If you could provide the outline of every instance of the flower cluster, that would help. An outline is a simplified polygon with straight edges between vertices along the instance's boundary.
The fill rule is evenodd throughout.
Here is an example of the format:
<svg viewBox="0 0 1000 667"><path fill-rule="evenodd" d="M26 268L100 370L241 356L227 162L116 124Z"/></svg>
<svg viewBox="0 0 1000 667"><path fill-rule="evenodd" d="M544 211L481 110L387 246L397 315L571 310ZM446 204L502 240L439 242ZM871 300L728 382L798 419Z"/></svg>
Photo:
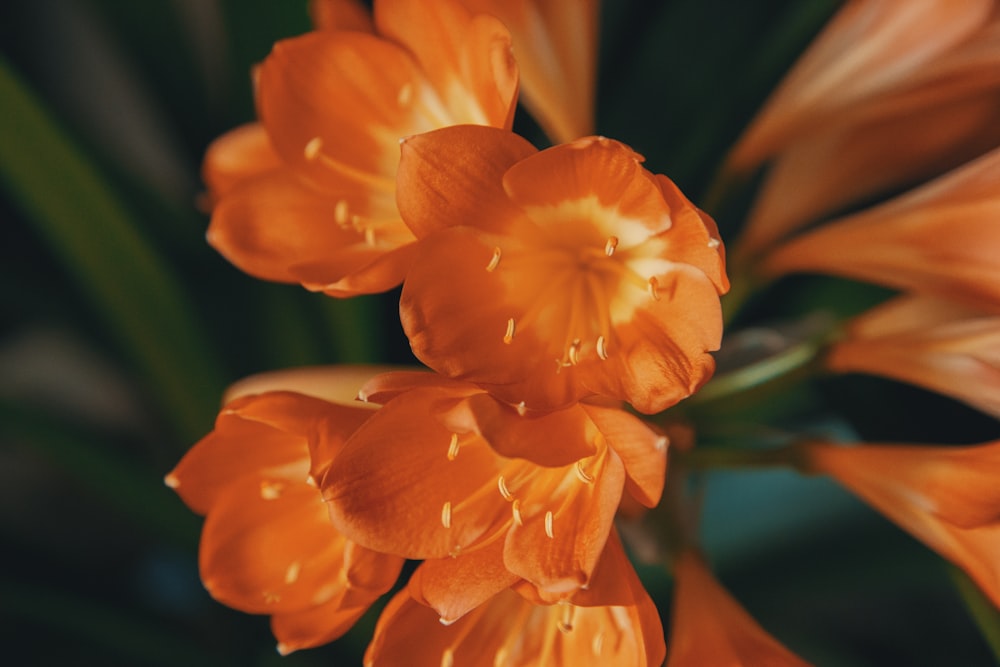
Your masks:
<svg viewBox="0 0 1000 667"><path fill-rule="evenodd" d="M697 510L683 490L712 462L760 460L831 475L960 567L1000 606L999 443L968 447L836 445L805 431L789 434L786 448L729 451L702 443L702 424L683 404L711 380L724 326L720 297L729 291L722 240L716 223L623 143L592 134L597 2L521 0L376 0L372 13L347 0L315 0L314 32L278 43L255 75L259 122L236 129L211 145L204 166L213 209L208 239L227 259L252 275L344 298L401 287L400 320L421 371L349 367L309 369L254 377L232 387L214 428L166 478L191 509L206 516L200 555L201 578L213 598L245 612L270 615L281 653L323 644L343 634L377 598L398 587L380 618L365 659L368 665L545 664L660 665L668 655L658 612L624 552L615 517L629 516L657 538L676 581L669 664L806 664L763 630L711 576L696 537ZM840 9L731 151L719 182L734 186L766 164L766 176L733 251L727 313L737 327L749 317L744 306L790 272L817 272L876 282L903 294L854 320L793 344L791 357L831 371L878 374L946 394L998 416L999 252L989 219L1000 213L1000 141L992 120L1000 91L997 2L851 0ZM791 366L769 359L721 373L701 396L703 405L753 389L767 371ZM540 151L511 130L520 87L524 105L556 144ZM867 209L850 208L922 181L916 188ZM406 582L398 581L405 560L421 561Z"/></svg>

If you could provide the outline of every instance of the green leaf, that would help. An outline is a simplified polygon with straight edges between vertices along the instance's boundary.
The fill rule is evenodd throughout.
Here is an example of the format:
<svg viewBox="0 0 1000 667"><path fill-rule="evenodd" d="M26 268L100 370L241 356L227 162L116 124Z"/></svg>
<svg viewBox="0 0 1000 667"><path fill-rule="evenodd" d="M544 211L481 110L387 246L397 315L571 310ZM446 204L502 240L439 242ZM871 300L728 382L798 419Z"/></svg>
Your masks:
<svg viewBox="0 0 1000 667"><path fill-rule="evenodd" d="M994 605L965 573L953 566L949 566L949 570L955 585L972 618L975 622L998 662L1000 662L1000 611Z"/></svg>
<svg viewBox="0 0 1000 667"><path fill-rule="evenodd" d="M169 267L147 243L134 220L98 170L27 87L15 76L6 60L0 59L0 104L5 123L0 124L0 175L4 186L16 200L55 255L104 320L106 326L133 361L147 388L185 439L194 439L210 425L212 414L223 385L222 374L185 297Z"/></svg>

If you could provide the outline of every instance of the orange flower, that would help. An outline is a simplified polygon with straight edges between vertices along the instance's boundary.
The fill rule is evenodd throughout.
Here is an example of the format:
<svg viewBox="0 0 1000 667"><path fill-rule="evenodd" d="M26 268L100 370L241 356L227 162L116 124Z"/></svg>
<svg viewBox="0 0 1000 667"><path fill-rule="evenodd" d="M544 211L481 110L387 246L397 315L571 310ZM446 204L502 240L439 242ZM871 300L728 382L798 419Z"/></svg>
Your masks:
<svg viewBox="0 0 1000 667"><path fill-rule="evenodd" d="M654 667L662 663L665 650L658 613L623 552L617 537L613 535L596 571L590 590L580 592L570 601L552 605L533 604L512 590L503 590L464 616L446 625L438 623L438 613L416 601L404 590L389 602L378 623L373 640L365 656L365 665L369 667L405 664L415 666L464 665L490 667L497 665L575 666L596 664L625 667Z"/></svg>
<svg viewBox="0 0 1000 667"><path fill-rule="evenodd" d="M497 16L511 32L515 54L521 74L522 102L551 138L558 143L566 142L594 133L594 125L599 6L598 0L461 0L471 10Z"/></svg>
<svg viewBox="0 0 1000 667"><path fill-rule="evenodd" d="M257 99L262 125L240 128L212 145L205 160L205 177L217 201L208 234L210 243L238 267L259 278L297 283L338 296L387 290L401 282L412 256L412 235L399 218L395 203L395 174L401 137L456 123L477 123L509 128L516 100L517 76L506 29L493 17L471 14L455 0L443 0L429 5L412 0L378 0L374 16L375 35L355 30L324 29L278 43L259 69ZM325 4L313 6L315 15L338 26L358 27L354 18L342 18Z"/></svg>
<svg viewBox="0 0 1000 667"><path fill-rule="evenodd" d="M667 667L698 667L710 665L744 665L756 667L807 667L807 663L792 653L762 628L714 578L699 555L690 549L682 552L674 561L675 591L670 638L670 649Z"/></svg>
<svg viewBox="0 0 1000 667"><path fill-rule="evenodd" d="M805 446L805 464L811 471L830 475L931 548L966 571L991 599L995 605L1000 606L1000 483L1000 440L977 446L951 446L882 445L840 446L818 443Z"/></svg>
<svg viewBox="0 0 1000 667"><path fill-rule="evenodd" d="M767 275L777 276L796 271L821 272L878 283L893 287L957 300L978 308L996 311L1000 305L1000 225L994 224L1000 213L1000 149L995 151L911 192L878 206L846 217L803 235L779 247L763 260L760 270Z"/></svg>
<svg viewBox="0 0 1000 667"><path fill-rule="evenodd" d="M351 437L320 483L336 526L351 539L374 550L414 559L433 559L472 553L491 545L501 550L505 571L531 582L548 601L567 598L588 583L606 540L624 488L646 506L655 506L661 492L666 461L666 439L633 415L613 407L579 404L556 413L521 413L470 384L446 380L427 372L381 375L364 389L365 396L385 405Z"/></svg>
<svg viewBox="0 0 1000 667"><path fill-rule="evenodd" d="M641 412L657 412L692 394L710 377L715 365L708 352L717 348L722 334L719 295L728 289L719 237L713 221L689 202L670 180L641 168L642 158L620 143L595 136L539 152L514 134L490 128L454 127L411 138L404 143L399 175L399 207L408 225L423 241L401 296L401 319L415 354L427 365L446 375L478 383L503 400L535 409L560 408L589 395L601 395L629 401Z"/></svg>
<svg viewBox="0 0 1000 667"><path fill-rule="evenodd" d="M348 435L373 414L371 409L333 404L310 396L282 391L233 398L219 414L215 430L195 445L165 480L193 511L206 516L200 547L200 567L203 583L215 600L245 612L271 615L271 626L282 654L332 641L349 629L377 597L389 590L397 578L404 561L397 557L376 553L347 540L331 524L325 503L312 480L320 478ZM323 439L310 439L322 424Z"/></svg>
<svg viewBox="0 0 1000 667"><path fill-rule="evenodd" d="M754 254L806 222L874 194L931 177L975 157L1000 144L1000 133L994 120L1000 111L997 92L1000 87L1000 17L995 0L956 3L945 0L856 0L845 5L772 96L730 155L728 166L735 171L747 171L768 157L776 156L753 209L739 251Z"/></svg>
<svg viewBox="0 0 1000 667"><path fill-rule="evenodd" d="M951 396L1000 418L1000 317L938 299L916 296L899 297L853 320L846 337L834 345L826 361L828 367L837 372L860 372L878 375L910 383Z"/></svg>

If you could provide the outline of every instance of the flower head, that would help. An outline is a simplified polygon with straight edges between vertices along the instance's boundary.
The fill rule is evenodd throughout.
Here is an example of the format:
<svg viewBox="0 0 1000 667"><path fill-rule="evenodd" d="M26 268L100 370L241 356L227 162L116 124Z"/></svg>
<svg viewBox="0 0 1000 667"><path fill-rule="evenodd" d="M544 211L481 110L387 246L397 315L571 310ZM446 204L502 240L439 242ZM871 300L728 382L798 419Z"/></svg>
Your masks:
<svg viewBox="0 0 1000 667"><path fill-rule="evenodd" d="M717 349L721 335L720 293L728 289L718 232L710 218L691 204L668 179L642 169L642 158L618 142L594 136L538 153L515 135L487 128L455 127L415 137L404 143L399 176L399 206L406 222L423 241L401 297L401 318L415 355L438 372L480 384L505 401L535 409L559 408L592 394L630 401L640 412L657 412L691 394L710 377L714 364L708 352Z"/></svg>
<svg viewBox="0 0 1000 667"><path fill-rule="evenodd" d="M298 283L339 296L387 290L401 281L411 258L413 236L399 218L394 200L399 138L459 122L508 127L513 117L518 75L510 53L509 33L494 17L474 16L454 0L425 4L409 0L380 0L375 6L374 33L359 31L353 12L345 19L324 4L313 8L335 26L279 42L258 71L257 101L261 124L225 136L209 149L205 172L216 202L208 234L210 242L241 269L264 279Z"/></svg>
<svg viewBox="0 0 1000 667"><path fill-rule="evenodd" d="M194 511L207 516L201 538L199 559L202 581L216 600L247 613L268 614L282 653L323 644L340 636L366 611L372 602L392 586L402 566L403 559L370 551L345 538L330 524L329 513L313 480L322 475L348 435L373 414L370 408L339 405L301 394L282 390L232 399L219 414L215 430L195 445L165 480ZM323 424L323 439L311 438Z"/></svg>
<svg viewBox="0 0 1000 667"><path fill-rule="evenodd" d="M807 445L804 451L807 469L830 475L917 538L967 572L996 605L1000 607L1000 561L996 558L1000 550L1000 486L997 481L1000 470L1000 440L976 446L931 446L879 445L842 446L818 443Z"/></svg>

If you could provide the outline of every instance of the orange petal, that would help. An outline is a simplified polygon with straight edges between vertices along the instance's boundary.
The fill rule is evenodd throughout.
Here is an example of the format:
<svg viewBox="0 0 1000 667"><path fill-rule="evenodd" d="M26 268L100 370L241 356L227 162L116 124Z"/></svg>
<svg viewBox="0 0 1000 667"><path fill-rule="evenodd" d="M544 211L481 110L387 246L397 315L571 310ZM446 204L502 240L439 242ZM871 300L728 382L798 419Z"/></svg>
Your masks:
<svg viewBox="0 0 1000 667"><path fill-rule="evenodd" d="M350 30L370 33L374 31L371 10L359 0L309 0L309 13L313 24L316 28L324 30Z"/></svg>
<svg viewBox="0 0 1000 667"><path fill-rule="evenodd" d="M439 0L431 4L410 0L380 0L375 5L375 21L380 34L402 45L412 52L445 106L456 115L455 122L509 128L512 122L517 90L517 66L511 53L510 34L501 22L491 16L474 16L456 0Z"/></svg>
<svg viewBox="0 0 1000 667"><path fill-rule="evenodd" d="M503 559L503 540L496 540L489 545L470 553L460 555L454 558L427 560L420 565L411 577L407 588L414 599L432 608L439 614L441 622L447 624L452 623L518 581L519 577L506 569Z"/></svg>
<svg viewBox="0 0 1000 667"><path fill-rule="evenodd" d="M884 2L854 0L843 7L788 74L736 146L729 158L730 167L739 170L750 169L797 138L838 120L884 93L904 84L934 60L942 57L985 24L993 8L992 0L978 0L957 5L936 0L892 0Z"/></svg>
<svg viewBox="0 0 1000 667"><path fill-rule="evenodd" d="M567 142L593 133L594 125L599 3L594 0L463 0L464 4L474 11L496 16L510 29L520 70L524 105L556 143Z"/></svg>
<svg viewBox="0 0 1000 667"><path fill-rule="evenodd" d="M309 458L306 436L313 424L347 408L339 408L321 400L286 392L276 392L262 395L239 398L227 404L217 416L215 429L192 448L167 477L167 482L193 511L203 515L210 510L228 485L244 477L258 478L263 475L304 482L308 476Z"/></svg>
<svg viewBox="0 0 1000 667"><path fill-rule="evenodd" d="M433 373L426 371L398 371L380 374L364 384L359 394L359 398L364 401L371 401L382 405L403 392L422 387L437 387L446 386L450 383L445 379ZM458 395L465 395L464 383L453 382ZM461 391L458 386L462 386Z"/></svg>
<svg viewBox="0 0 1000 667"><path fill-rule="evenodd" d="M622 410L583 404L582 408L623 462L626 474L625 488L632 497L648 508L657 506L664 487L667 461L667 447L669 442L666 436L657 432L647 423Z"/></svg>
<svg viewBox="0 0 1000 667"><path fill-rule="evenodd" d="M510 203L502 191L501 180L503 173L517 161L537 152L528 142L515 134L492 128L473 126L454 126L407 138L402 145L397 182L397 201L400 213L407 225L419 239L432 232L449 226L473 224L484 229L503 226L520 216L520 211Z"/></svg>
<svg viewBox="0 0 1000 667"><path fill-rule="evenodd" d="M227 387L222 403L226 403L243 396L274 391L289 391L356 408L366 406L358 400L359 391L368 382L379 375L393 371L396 367L373 365L334 365L302 367L259 373L242 379Z"/></svg>
<svg viewBox="0 0 1000 667"><path fill-rule="evenodd" d="M698 555L686 550L674 561L675 592L667 667L685 667L699 665L772 665L776 667L808 667L807 663L793 654L762 628L713 577Z"/></svg>
<svg viewBox="0 0 1000 667"><path fill-rule="evenodd" d="M476 493L482 489L495 489L502 461L484 441L473 435L453 434L433 416L440 401L449 398L445 392L429 389L418 389L389 402L356 432L333 463L321 484L335 524L353 540L371 549L410 558L440 558L472 548L493 535L509 521L510 511L498 495Z"/></svg>
<svg viewBox="0 0 1000 667"><path fill-rule="evenodd" d="M528 486L523 494L515 493L519 498L521 521L515 520L507 535L504 553L504 562L509 570L535 585L545 594L566 598L587 583L604 548L624 487L624 470L621 460L613 450L606 449L589 462L585 478L560 497L553 498L543 484Z"/></svg>
<svg viewBox="0 0 1000 667"><path fill-rule="evenodd" d="M210 195L214 202L227 193L237 184L246 179L269 171L282 165L282 161L275 152L264 128L260 123L250 123L235 128L213 141L206 152L202 169L202 176L208 186Z"/></svg>
<svg viewBox="0 0 1000 667"><path fill-rule="evenodd" d="M290 273L308 289L337 297L349 297L357 295L378 293L399 285L405 277L418 251L416 244L408 243L399 247L386 247L355 245L331 253L321 260L297 265L290 269Z"/></svg>
<svg viewBox="0 0 1000 667"><path fill-rule="evenodd" d="M1000 177L1000 150L995 150L981 158L909 193L876 207L828 224L781 246L765 259L761 269L772 276L798 271L815 271L876 282L890 286L959 300L984 309L1000 309L1000 264L995 260L1000 246L1000 227L987 223L1000 215L1000 195L995 185Z"/></svg>
<svg viewBox="0 0 1000 667"><path fill-rule="evenodd" d="M826 358L827 367L838 372L860 372L878 375L909 383L950 396L1000 418L1000 317L929 297L912 296L895 299L853 320L846 338L837 341Z"/></svg>
<svg viewBox="0 0 1000 667"><path fill-rule="evenodd" d="M684 258L685 263L700 269L712 282L720 295L728 292L730 286L725 267L725 249L716 223L710 216L693 205L672 181L664 175L656 174L655 178L668 208L672 224L670 233L668 237L672 255Z"/></svg>
<svg viewBox="0 0 1000 667"><path fill-rule="evenodd" d="M202 535L199 560L202 580L213 597L229 606L251 613L277 613L299 611L343 593L345 584L341 574L345 540L330 523L328 514L317 489L309 484L265 476L260 479L244 479L227 486L207 516Z"/></svg>

